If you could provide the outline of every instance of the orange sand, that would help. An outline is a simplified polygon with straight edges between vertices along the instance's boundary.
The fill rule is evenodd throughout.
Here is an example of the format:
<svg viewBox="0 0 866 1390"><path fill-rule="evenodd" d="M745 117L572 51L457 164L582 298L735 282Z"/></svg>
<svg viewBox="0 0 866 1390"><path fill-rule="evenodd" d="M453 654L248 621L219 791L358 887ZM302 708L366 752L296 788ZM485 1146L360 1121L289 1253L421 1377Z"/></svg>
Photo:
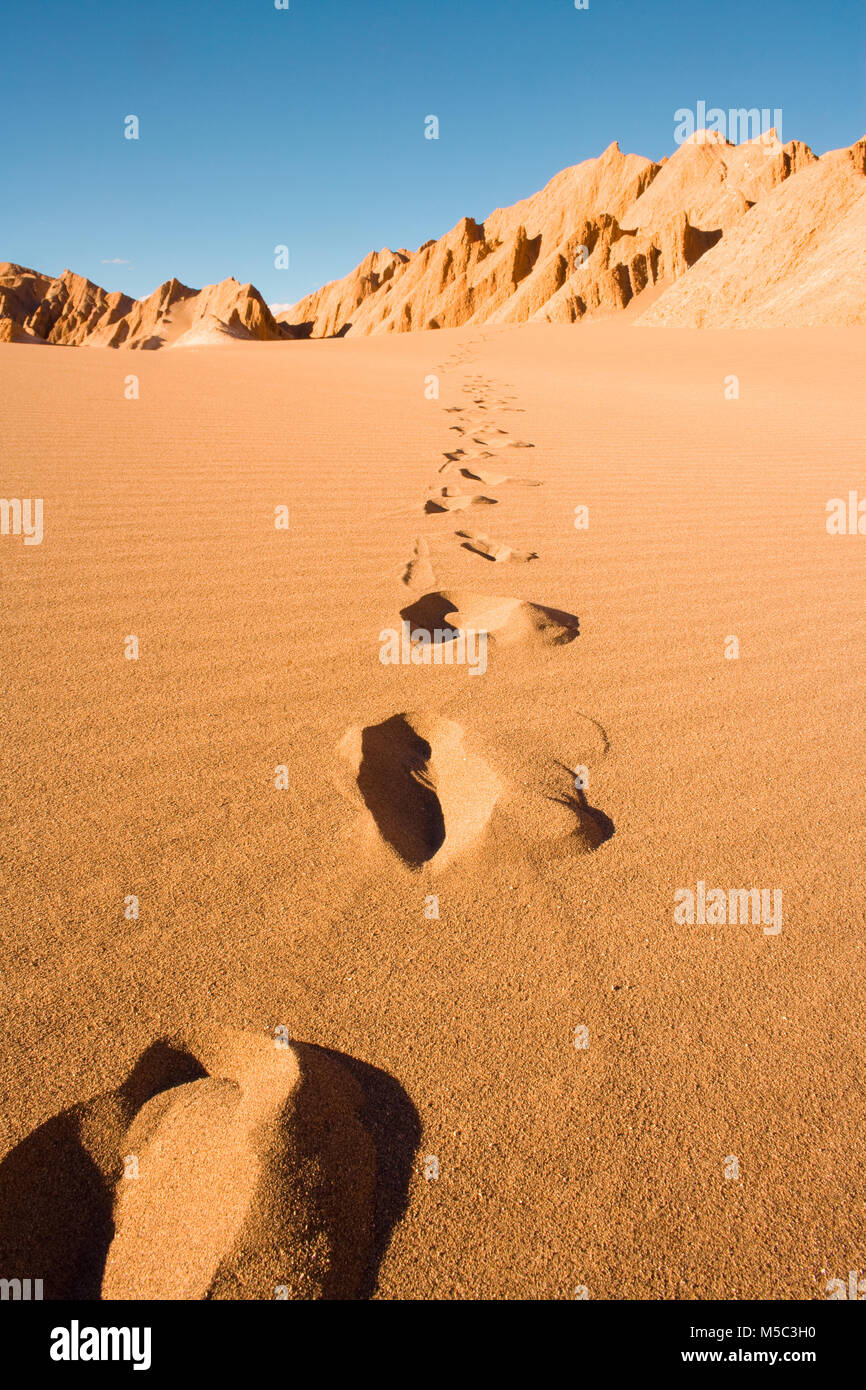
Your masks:
<svg viewBox="0 0 866 1390"><path fill-rule="evenodd" d="M48 1294L65 1235L25 1206L20 1143L59 1112L123 1086L155 1039L221 1025L313 1043L378 1067L402 1087L423 1127L400 1138L410 1179L377 1275L378 1298L572 1298L579 1285L597 1299L822 1298L826 1281L862 1264L864 750L864 538L826 534L825 502L864 485L859 399L865 352L857 330L691 331L599 322L579 328L543 325L133 355L0 345L5 496L44 498L44 543L2 536L2 871L4 1067L0 1240L33 1241ZM490 626L486 668L381 665L380 632L439 592ZM673 894L698 883L783 889L784 929L773 937L757 926L677 926ZM128 1199L105 1287L156 1289L166 1225ZM143 1154L185 1152L184 1125L219 1126L238 1101L196 1073ZM232 1232L242 1220L225 1197L220 1141L214 1140L213 1193ZM459 511L424 509L443 488L494 499ZM253 1168L243 1127L223 1144L248 1186ZM183 1287L198 1289L214 1259L202 1248ZM357 1203L368 1202L369 1158L359 1142ZM176 1197L185 1219L205 1220L202 1194ZM579 637L564 620L538 619L541 608L579 618ZM128 373L140 375L141 399L123 398ZM424 399L428 374L440 376L440 399ZM274 1202L257 1214L260 1226L282 1219ZM740 400L723 398L728 375L739 376ZM289 530L274 529L277 505L289 506ZM139 920L123 918L129 894L140 898ZM123 658L130 634L141 642L138 662ZM739 637L740 659L724 659L727 636ZM576 765L590 770L584 792L572 785Z"/></svg>

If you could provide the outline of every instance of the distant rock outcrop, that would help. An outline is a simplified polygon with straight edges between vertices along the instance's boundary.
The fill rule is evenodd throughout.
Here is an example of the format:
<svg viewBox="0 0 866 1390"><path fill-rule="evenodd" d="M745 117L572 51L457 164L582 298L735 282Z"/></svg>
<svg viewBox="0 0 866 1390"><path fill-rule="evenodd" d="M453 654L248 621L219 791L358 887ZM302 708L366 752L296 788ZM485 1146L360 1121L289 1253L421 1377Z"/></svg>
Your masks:
<svg viewBox="0 0 866 1390"><path fill-rule="evenodd" d="M249 284L241 285L233 278L197 291L174 279L163 284L147 298L133 303L127 314L105 334L93 339L94 344L135 348L156 348L162 346L189 346L229 339L273 340L290 335L279 327L257 289Z"/></svg>
<svg viewBox="0 0 866 1390"><path fill-rule="evenodd" d="M351 322L360 306L380 289L388 285L397 269L409 261L411 253L405 250L392 251L386 247L379 252L371 252L350 275L327 285L314 296L304 300L278 317L282 320L291 322L299 336L337 336ZM315 297L315 315L305 322L303 314Z"/></svg>
<svg viewBox="0 0 866 1390"><path fill-rule="evenodd" d="M4 332L2 325L9 323L21 329L30 315L37 309L52 283L51 278L13 263L0 263L0 333ZM10 336L6 339L11 341L11 330L5 330Z"/></svg>
<svg viewBox="0 0 866 1390"><path fill-rule="evenodd" d="M0 318L0 342L7 342L44 344L44 340L36 337L10 318Z"/></svg>
<svg viewBox="0 0 866 1390"><path fill-rule="evenodd" d="M278 324L258 291L251 284L241 285L233 278L196 292L172 278L144 300L136 301L118 292L110 293L66 269L56 280L10 262L0 265L0 341L36 341L69 346L102 346L153 349L165 346L192 346L234 339L276 340L296 336L288 326Z"/></svg>
<svg viewBox="0 0 866 1390"><path fill-rule="evenodd" d="M50 283L41 300L25 322L24 327L47 342L69 345L79 345L105 332L132 308L134 301L119 292L109 294L88 280L65 269L60 277Z"/></svg>
<svg viewBox="0 0 866 1390"><path fill-rule="evenodd" d="M302 325L314 336L333 334L363 334L458 326L474 322L519 322L533 316L563 286L574 266L583 231L605 216L621 216L651 181L659 166L639 156L623 154L615 142L599 157L560 172L540 193L491 214L482 225L465 217L440 239L425 243L416 253L398 252L399 260L370 292L362 293L370 257L348 276L310 295L280 317L296 328ZM380 258L393 255L385 249Z"/></svg>

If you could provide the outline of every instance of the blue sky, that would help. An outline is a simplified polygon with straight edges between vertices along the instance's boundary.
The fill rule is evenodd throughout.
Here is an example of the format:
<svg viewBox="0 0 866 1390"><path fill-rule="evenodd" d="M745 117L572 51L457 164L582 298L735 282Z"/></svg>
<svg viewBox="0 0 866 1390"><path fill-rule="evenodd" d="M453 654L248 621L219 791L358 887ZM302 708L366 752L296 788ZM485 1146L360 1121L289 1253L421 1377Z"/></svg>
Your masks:
<svg viewBox="0 0 866 1390"><path fill-rule="evenodd" d="M804 139L817 152L851 143L866 131L866 7L861 0L733 0L708 4L639 0L591 0L585 12L564 0L290 0L290 10L276 10L272 0L29 0L4 13L4 74L0 96L6 150L0 218L0 256L53 274L68 266L107 287L143 297L172 275L195 287L233 275L256 284L269 302L289 302L351 269L371 248L417 245L448 230L463 215L478 217L538 190L557 170L600 152L611 142L656 159L673 152L674 111L705 101L707 106L783 108L783 137ZM433 113L441 122L438 142L424 139L424 119ZM140 117L140 140L123 138L124 117ZM289 246L289 269L274 269L274 246Z"/></svg>

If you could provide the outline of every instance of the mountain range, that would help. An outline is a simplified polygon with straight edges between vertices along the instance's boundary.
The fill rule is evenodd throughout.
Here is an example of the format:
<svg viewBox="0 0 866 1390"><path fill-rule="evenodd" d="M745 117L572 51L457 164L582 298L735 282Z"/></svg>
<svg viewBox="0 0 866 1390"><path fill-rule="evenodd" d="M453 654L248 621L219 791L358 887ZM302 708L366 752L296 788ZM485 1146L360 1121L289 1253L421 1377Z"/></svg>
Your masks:
<svg viewBox="0 0 866 1390"><path fill-rule="evenodd" d="M0 263L0 341L136 348L195 346L246 339L259 341L429 330L470 324L539 321L574 323L588 317L623 313L641 324L700 327L812 326L866 324L866 139L818 158L802 141L781 142L775 131L735 146L715 132L698 131L660 164L610 145L602 154L560 172L539 192L477 222L465 216L448 233L417 248L370 252L353 271L289 307L272 311L254 286L229 279L196 292L172 278L140 302L105 290L66 269L57 279L12 263Z"/></svg>

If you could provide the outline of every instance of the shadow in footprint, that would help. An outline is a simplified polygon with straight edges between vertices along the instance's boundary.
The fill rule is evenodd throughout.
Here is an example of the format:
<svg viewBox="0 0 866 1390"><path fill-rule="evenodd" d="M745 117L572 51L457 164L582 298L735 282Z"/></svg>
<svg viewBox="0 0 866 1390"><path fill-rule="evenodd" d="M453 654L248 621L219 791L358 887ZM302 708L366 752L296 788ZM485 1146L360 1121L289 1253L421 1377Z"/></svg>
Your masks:
<svg viewBox="0 0 866 1390"><path fill-rule="evenodd" d="M16 1147L0 1165L0 1266L6 1279L42 1278L45 1299L98 1299L105 1260L114 1232L110 1189L98 1166L80 1144L75 1109L49 1119Z"/></svg>
<svg viewBox="0 0 866 1390"><path fill-rule="evenodd" d="M565 796L549 798L566 807L573 812L578 822L574 834L580 838L582 850L594 851L613 837L615 830L614 821L598 808L591 806L585 792L580 789L576 789ZM564 763L557 764L572 778L572 771Z"/></svg>
<svg viewBox="0 0 866 1390"><path fill-rule="evenodd" d="M123 1134L140 1107L163 1090L204 1077L206 1073L197 1059L161 1040L146 1050L125 1083L116 1091L72 1107L44 1122L8 1154L0 1165L0 1269L7 1278L43 1278L45 1299L99 1299L106 1256L115 1232L113 1217L114 1184L122 1175L120 1150Z"/></svg>
<svg viewBox="0 0 866 1390"><path fill-rule="evenodd" d="M431 633L433 642L452 641L460 631L485 632L497 643L530 642L542 647L559 647L573 642L580 634L579 618L565 611L509 597L480 595L467 591L432 591L401 610L401 618Z"/></svg>
<svg viewBox="0 0 866 1390"><path fill-rule="evenodd" d="M294 1079L262 1132L256 1128L249 1134L266 1174L251 1204L239 1244L218 1252L211 1286L194 1293L150 1292L149 1297L271 1299L284 1281L292 1298L361 1299L372 1296L393 1228L405 1213L412 1166L420 1137L420 1121L408 1096L393 1077L355 1058L305 1043L294 1043L283 1055ZM137 1212L163 1240L154 1251L127 1234L124 1246L122 1170L130 1127L151 1100L169 1114L173 1105L194 1103L199 1088L220 1084L253 1096L272 1082L274 1042L266 1037L212 1028L193 1039L162 1039L147 1049L122 1087L64 1111L37 1128L0 1163L0 1267L5 1278L42 1278L46 1300L99 1300L114 1256L113 1297L139 1297L135 1281L154 1276L171 1282L180 1233L165 1228L161 1197L171 1191L159 1185L158 1145L141 1172L154 1185ZM213 1173L201 1176L210 1192Z"/></svg>
<svg viewBox="0 0 866 1390"><path fill-rule="evenodd" d="M357 776L358 787L383 839L412 867L419 867L434 857L444 843L446 831L442 807L429 779L427 769L432 753L431 745L415 731L403 715L395 715L378 725L366 727L362 732L361 761ZM410 608L417 609L423 600Z"/></svg>
<svg viewBox="0 0 866 1390"><path fill-rule="evenodd" d="M361 1092L362 1102L358 1116L370 1137L375 1154L376 1177L372 1217L372 1232L365 1243L367 1254L360 1272L355 1298L368 1299L375 1293L380 1267L394 1230L408 1208L408 1192L415 1156L421 1140L421 1124L417 1111L402 1086L389 1074L359 1059L311 1044L295 1043L295 1049L314 1076L317 1059L324 1058L339 1065L351 1075ZM349 1236L353 1224L345 1219L339 1223L342 1230ZM319 1087L313 1086L310 1094L315 1095Z"/></svg>
<svg viewBox="0 0 866 1390"><path fill-rule="evenodd" d="M435 644L442 642L455 640L459 634L445 619L448 614L454 615L455 607L451 597L443 592L433 591L425 594L399 611L401 619L409 623L412 629L418 628L430 634L430 640Z"/></svg>

